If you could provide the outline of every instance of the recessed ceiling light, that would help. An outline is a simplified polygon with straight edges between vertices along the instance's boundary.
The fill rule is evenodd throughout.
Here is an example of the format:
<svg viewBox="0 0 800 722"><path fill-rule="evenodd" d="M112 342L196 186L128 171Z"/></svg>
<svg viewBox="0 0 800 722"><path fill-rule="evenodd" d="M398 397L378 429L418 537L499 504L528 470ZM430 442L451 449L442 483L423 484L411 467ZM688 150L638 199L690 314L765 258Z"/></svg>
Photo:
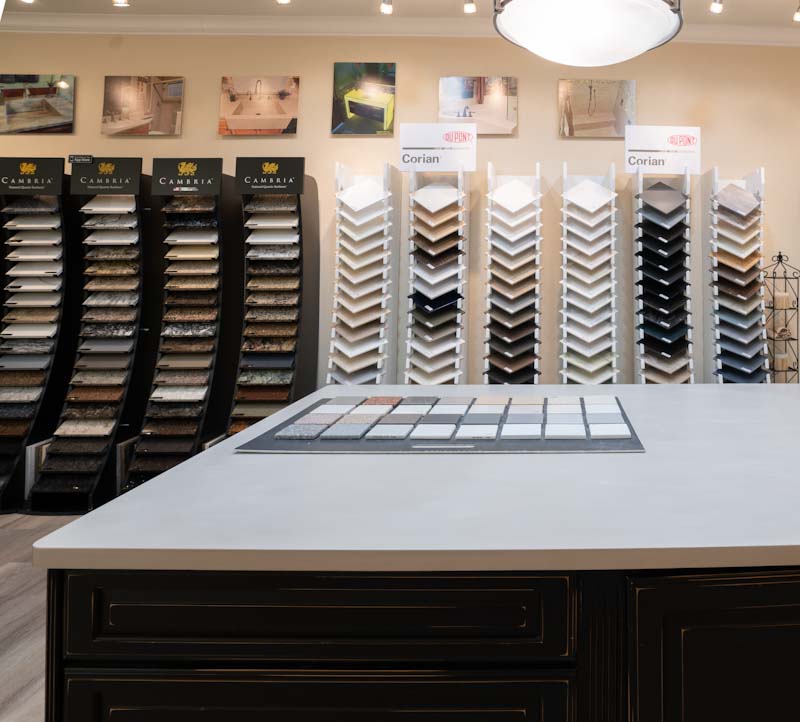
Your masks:
<svg viewBox="0 0 800 722"><path fill-rule="evenodd" d="M494 24L501 36L539 56L556 63L581 67L595 67L615 64L631 59L672 40L683 26L679 0L498 0L495 9Z"/></svg>
<svg viewBox="0 0 800 722"><path fill-rule="evenodd" d="M126 7L130 7L130 3L126 0L113 0L113 6L116 7L120 7L124 8Z"/></svg>
<svg viewBox="0 0 800 722"><path fill-rule="evenodd" d="M291 0L276 0L277 4L280 5L289 5L291 2Z"/></svg>
<svg viewBox="0 0 800 722"><path fill-rule="evenodd" d="M724 8L723 0L714 0L711 4L709 9L711 13L716 14L720 14L723 12Z"/></svg>
<svg viewBox="0 0 800 722"><path fill-rule="evenodd" d="M794 22L800 23L800 4L794 14L793 19Z"/></svg>
<svg viewBox="0 0 800 722"><path fill-rule="evenodd" d="M380 12L383 14L390 15L393 13L393 9L392 0L382 0L380 7Z"/></svg>
<svg viewBox="0 0 800 722"><path fill-rule="evenodd" d="M477 12L477 8L475 0L465 0L464 5L464 14L474 14Z"/></svg>

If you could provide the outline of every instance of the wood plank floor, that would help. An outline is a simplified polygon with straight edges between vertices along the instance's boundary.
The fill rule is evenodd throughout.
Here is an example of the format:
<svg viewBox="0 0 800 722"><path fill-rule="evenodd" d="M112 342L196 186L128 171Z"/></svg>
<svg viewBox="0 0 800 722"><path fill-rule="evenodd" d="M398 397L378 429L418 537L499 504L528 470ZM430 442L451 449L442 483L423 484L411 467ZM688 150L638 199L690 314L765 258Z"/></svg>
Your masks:
<svg viewBox="0 0 800 722"><path fill-rule="evenodd" d="M40 538L71 521L74 517L0 515L0 722L44 722L45 633L46 607L46 571L31 566L32 551L30 546Z"/></svg>

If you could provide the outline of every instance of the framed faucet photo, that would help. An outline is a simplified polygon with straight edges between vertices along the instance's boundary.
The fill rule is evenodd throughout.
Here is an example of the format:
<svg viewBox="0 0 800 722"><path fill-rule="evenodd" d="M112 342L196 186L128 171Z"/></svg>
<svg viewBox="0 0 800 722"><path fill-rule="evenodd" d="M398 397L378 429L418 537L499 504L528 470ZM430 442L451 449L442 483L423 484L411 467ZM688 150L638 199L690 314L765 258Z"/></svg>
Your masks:
<svg viewBox="0 0 800 722"><path fill-rule="evenodd" d="M375 135L392 136L394 130L396 63L334 63L332 123L332 134L341 135Z"/></svg>
<svg viewBox="0 0 800 722"><path fill-rule="evenodd" d="M573 80L559 80L559 133L562 138L624 139L626 126L636 124L637 94L636 81L624 80Z"/></svg>
<svg viewBox="0 0 800 722"><path fill-rule="evenodd" d="M464 122L476 124L478 135L509 135L514 133L518 123L518 102L517 79L513 77L494 76L490 77L462 76L440 77L439 86L439 106L438 123L453 123Z"/></svg>
<svg viewBox="0 0 800 722"><path fill-rule="evenodd" d="M72 133L74 124L74 103L75 75L14 75L0 74L0 134L63 133Z"/></svg>
<svg viewBox="0 0 800 722"><path fill-rule="evenodd" d="M295 135L297 131L300 78L295 76L223 76L221 88L219 120L219 136Z"/></svg>
<svg viewBox="0 0 800 722"><path fill-rule="evenodd" d="M180 136L182 131L184 92L184 78L173 76L107 76L105 80L104 97L101 131L104 135L117 136L145 135L150 136Z"/></svg>

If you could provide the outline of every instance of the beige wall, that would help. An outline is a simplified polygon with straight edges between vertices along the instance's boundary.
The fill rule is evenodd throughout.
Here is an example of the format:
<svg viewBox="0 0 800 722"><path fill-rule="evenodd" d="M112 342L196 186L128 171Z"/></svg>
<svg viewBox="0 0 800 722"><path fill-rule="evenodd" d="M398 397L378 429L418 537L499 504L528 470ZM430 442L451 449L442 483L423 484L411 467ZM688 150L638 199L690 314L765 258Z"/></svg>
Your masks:
<svg viewBox="0 0 800 722"><path fill-rule="evenodd" d="M378 173L384 161L397 162L398 138L351 138L330 136L332 62L337 61L397 61L397 122L435 122L437 115L438 78L443 75L516 75L519 79L519 129L516 137L482 139L479 145L479 172L472 178L471 337L477 340L481 325L481 238L487 161L493 161L499 173L532 174L535 163L541 160L545 189L543 381L556 383L560 262L559 201L561 167L565 160L576 174L605 174L611 161L622 167L623 150L621 141L561 140L557 137L557 81L559 77L594 77L638 80L639 123L703 126L704 169L719 165L724 178L767 167L767 254L782 249L800 263L800 209L797 178L800 156L797 134L800 127L800 49L768 47L674 44L622 66L590 71L557 67L499 40L480 39L201 37L125 37L1 34L0 65L6 72L73 73L77 76L76 134L69 136L0 137L0 155L92 153L143 156L146 173L153 157L190 154L225 157L225 172L233 173L235 156L265 154L306 156L308 173L319 181L323 243L320 372L326 354L332 280L334 162L345 161L364 173ZM179 138L104 138L100 133L103 76L107 74L182 74L187 77L183 136ZM217 107L222 74L300 75L301 79L299 130L297 137L218 138ZM630 231L631 179L619 172L618 185L623 222L620 255L621 354L625 381L632 381L632 268ZM697 336L701 336L707 313L699 307L704 279L702 272L701 224L705 224L699 178L695 185L695 283ZM479 383L482 346L470 345L470 381ZM697 347L697 369L702 369L701 347Z"/></svg>

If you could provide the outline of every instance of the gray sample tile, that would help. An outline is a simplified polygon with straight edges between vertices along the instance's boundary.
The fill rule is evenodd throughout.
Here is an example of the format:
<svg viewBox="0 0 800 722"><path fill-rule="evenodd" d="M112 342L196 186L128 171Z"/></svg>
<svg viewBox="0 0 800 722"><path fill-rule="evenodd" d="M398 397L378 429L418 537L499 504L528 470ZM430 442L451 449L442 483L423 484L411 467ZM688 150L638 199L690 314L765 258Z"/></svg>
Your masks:
<svg viewBox="0 0 800 722"><path fill-rule="evenodd" d="M496 439L498 431L498 426L494 424L482 424L480 425L462 425L459 429L456 435L456 439Z"/></svg>
<svg viewBox="0 0 800 722"><path fill-rule="evenodd" d="M336 440L357 440L362 438L370 428L372 424L347 424L339 423L328 428L322 435L321 439Z"/></svg>
<svg viewBox="0 0 800 722"><path fill-rule="evenodd" d="M413 428L413 425L401 424L384 424L373 427L366 435L366 439L389 440L402 440L408 437Z"/></svg>
<svg viewBox="0 0 800 722"><path fill-rule="evenodd" d="M516 405L512 403L508 413L513 414L542 414L544 411L544 404L524 404Z"/></svg>
<svg viewBox="0 0 800 722"><path fill-rule="evenodd" d="M341 418L341 414L311 413L293 422L296 424L303 425L311 424L309 425L322 425L327 426L337 422Z"/></svg>
<svg viewBox="0 0 800 722"><path fill-rule="evenodd" d="M540 439L542 430L541 424L531 423L507 423L502 427L501 439Z"/></svg>
<svg viewBox="0 0 800 722"><path fill-rule="evenodd" d="M507 417L506 424L510 424L514 425L519 424L542 424L544 421L544 413L517 413L516 409L512 408Z"/></svg>
<svg viewBox="0 0 800 722"><path fill-rule="evenodd" d="M478 413L474 414L469 414L464 417L463 424L466 425L476 425L499 424L502 418L502 414L498 413Z"/></svg>
<svg viewBox="0 0 800 722"><path fill-rule="evenodd" d="M291 424L275 434L275 438L280 439L311 440L316 439L328 427L321 424Z"/></svg>
<svg viewBox="0 0 800 722"><path fill-rule="evenodd" d="M469 405L467 404L454 404L441 402L433 407L432 413L452 415L456 415L460 416L467 412Z"/></svg>
<svg viewBox="0 0 800 722"><path fill-rule="evenodd" d="M422 425L415 428L411 434L411 439L420 440L449 440L452 436L456 429L455 425L443 424L445 425Z"/></svg>
<svg viewBox="0 0 800 722"><path fill-rule="evenodd" d="M342 417L340 421L345 424L359 425L364 424L370 425L376 423L383 418L383 413L378 413L374 414L358 413L354 411Z"/></svg>
<svg viewBox="0 0 800 722"><path fill-rule="evenodd" d="M617 414L593 413L589 410L587 410L587 420L589 424L624 424L625 420L621 414Z"/></svg>
<svg viewBox="0 0 800 722"><path fill-rule="evenodd" d="M425 405L429 406L435 404L440 401L439 397L406 397L400 404L401 406L410 405Z"/></svg>
<svg viewBox="0 0 800 722"><path fill-rule="evenodd" d="M429 413L432 407L430 404L419 405L402 404L394 409L401 413L418 414L423 415Z"/></svg>
<svg viewBox="0 0 800 722"><path fill-rule="evenodd" d="M571 414L549 415L548 413L547 420L548 426L553 425L568 425L583 424L583 416L580 414Z"/></svg>
<svg viewBox="0 0 800 722"><path fill-rule="evenodd" d="M369 416L386 414L392 411L394 407L391 405L362 405L354 408L350 413L352 415L369 415Z"/></svg>
<svg viewBox="0 0 800 722"><path fill-rule="evenodd" d="M355 406L351 404L326 404L326 405L318 407L313 411L317 412L322 413L324 408L324 413L333 413L342 414L349 413Z"/></svg>
<svg viewBox="0 0 800 722"><path fill-rule="evenodd" d="M461 414L444 414L430 413L421 419L420 424L456 424L461 420L462 416Z"/></svg>
<svg viewBox="0 0 800 722"><path fill-rule="evenodd" d="M491 404L493 405L476 403L468 410L468 415L477 414L502 414L505 410L506 406L503 404Z"/></svg>
<svg viewBox="0 0 800 722"><path fill-rule="evenodd" d="M448 396L440 398L439 402L440 405L469 405L476 399L473 397L467 397Z"/></svg>
<svg viewBox="0 0 800 722"><path fill-rule="evenodd" d="M350 397L346 396L342 396L326 400L326 404L338 406L343 405L354 406L360 404L365 401L367 397L361 396L356 396Z"/></svg>
<svg viewBox="0 0 800 722"><path fill-rule="evenodd" d="M626 424L608 424L606 425L591 425L590 428L591 435L593 439L630 439L632 435L630 430Z"/></svg>
<svg viewBox="0 0 800 722"><path fill-rule="evenodd" d="M395 414L390 414L384 417L378 423L382 425L385 424L395 425L402 424L407 424L414 425L422 418L420 414L415 414L393 413Z"/></svg>

